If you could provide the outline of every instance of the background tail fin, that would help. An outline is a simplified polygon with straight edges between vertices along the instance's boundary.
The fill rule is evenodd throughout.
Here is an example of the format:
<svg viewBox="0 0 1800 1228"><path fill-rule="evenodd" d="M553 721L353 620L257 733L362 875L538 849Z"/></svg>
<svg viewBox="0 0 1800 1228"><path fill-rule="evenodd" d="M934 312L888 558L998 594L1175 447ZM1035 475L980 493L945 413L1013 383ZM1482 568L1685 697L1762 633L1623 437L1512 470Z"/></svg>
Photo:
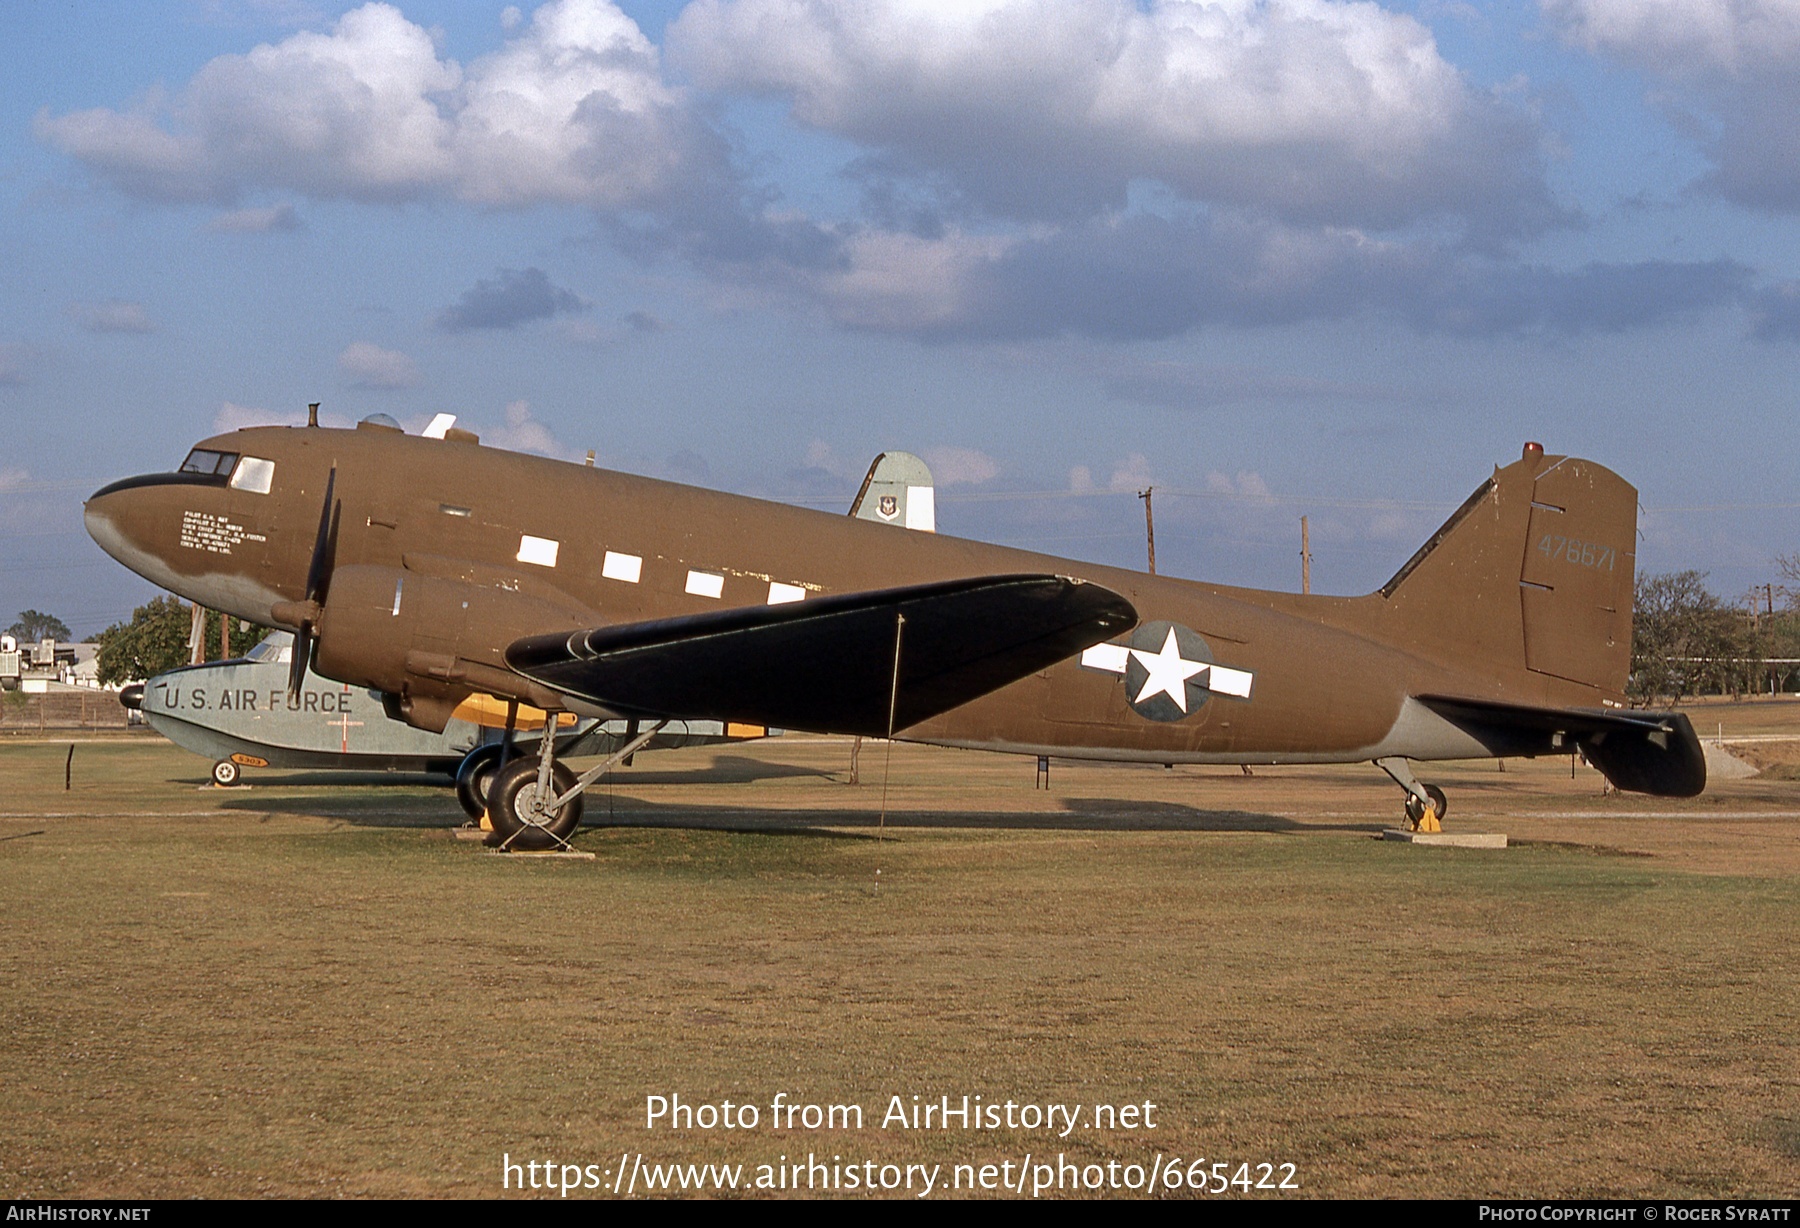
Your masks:
<svg viewBox="0 0 1800 1228"><path fill-rule="evenodd" d="M1398 636L1471 665L1527 670L1617 694L1624 690L1630 667L1637 491L1606 467L1578 458L1547 456L1530 444L1520 460L1496 471L1380 591Z"/></svg>
<svg viewBox="0 0 1800 1228"><path fill-rule="evenodd" d="M851 516L928 532L935 532L935 489L932 474L926 462L910 453L890 451L878 455L873 462L850 509Z"/></svg>

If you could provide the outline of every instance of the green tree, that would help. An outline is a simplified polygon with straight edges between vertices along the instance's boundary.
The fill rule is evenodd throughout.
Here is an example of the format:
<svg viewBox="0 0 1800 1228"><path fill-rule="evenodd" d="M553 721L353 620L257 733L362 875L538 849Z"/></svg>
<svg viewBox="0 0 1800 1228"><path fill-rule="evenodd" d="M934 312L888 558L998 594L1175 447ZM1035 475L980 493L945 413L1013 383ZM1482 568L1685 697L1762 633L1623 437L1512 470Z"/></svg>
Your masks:
<svg viewBox="0 0 1800 1228"><path fill-rule="evenodd" d="M1673 706L1686 696L1712 692L1738 694L1754 687L1764 649L1765 631L1742 611L1727 606L1705 587L1706 573L1691 570L1638 577L1635 590L1632 671L1628 692L1646 703L1665 696Z"/></svg>
<svg viewBox="0 0 1800 1228"><path fill-rule="evenodd" d="M5 631L20 643L33 643L48 638L67 643L73 636L68 626L55 616L31 609L20 612L16 622Z"/></svg>
<svg viewBox="0 0 1800 1228"><path fill-rule="evenodd" d="M99 634L97 676L102 685L145 680L163 671L189 663L189 638L192 619L191 608L175 597L160 597L135 610L131 622L114 624ZM231 619L231 656L241 656L268 634L268 629L251 625L247 630L239 620ZM214 651L219 644L219 612L207 610L203 645Z"/></svg>

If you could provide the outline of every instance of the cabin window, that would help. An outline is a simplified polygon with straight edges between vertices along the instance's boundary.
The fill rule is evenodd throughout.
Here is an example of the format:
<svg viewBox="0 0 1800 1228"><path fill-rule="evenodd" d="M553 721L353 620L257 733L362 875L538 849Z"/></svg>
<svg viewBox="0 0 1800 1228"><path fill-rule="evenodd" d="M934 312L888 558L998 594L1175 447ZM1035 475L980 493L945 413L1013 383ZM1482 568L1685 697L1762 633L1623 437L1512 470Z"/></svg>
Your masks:
<svg viewBox="0 0 1800 1228"><path fill-rule="evenodd" d="M559 550L559 544L556 540L527 535L522 535L519 549L516 555L517 561L547 567L555 567Z"/></svg>
<svg viewBox="0 0 1800 1228"><path fill-rule="evenodd" d="M688 594L716 599L722 597L723 575L691 570L688 572L685 590Z"/></svg>
<svg viewBox="0 0 1800 1228"><path fill-rule="evenodd" d="M442 514L460 518L470 518L472 514L472 508L440 503L440 510Z"/></svg>
<svg viewBox="0 0 1800 1228"><path fill-rule="evenodd" d="M272 460L245 456L238 463L229 483L231 488L265 495L271 491L274 464Z"/></svg>
<svg viewBox="0 0 1800 1228"><path fill-rule="evenodd" d="M800 586L773 581L770 584L767 604L773 605L802 601L806 594L806 589Z"/></svg>
<svg viewBox="0 0 1800 1228"><path fill-rule="evenodd" d="M630 583L639 583L641 578L642 557L609 550L605 552L602 568L602 576L609 579Z"/></svg>
<svg viewBox="0 0 1800 1228"><path fill-rule="evenodd" d="M220 452L196 448L187 455L178 472L207 475L225 475L230 473L238 458L238 454Z"/></svg>

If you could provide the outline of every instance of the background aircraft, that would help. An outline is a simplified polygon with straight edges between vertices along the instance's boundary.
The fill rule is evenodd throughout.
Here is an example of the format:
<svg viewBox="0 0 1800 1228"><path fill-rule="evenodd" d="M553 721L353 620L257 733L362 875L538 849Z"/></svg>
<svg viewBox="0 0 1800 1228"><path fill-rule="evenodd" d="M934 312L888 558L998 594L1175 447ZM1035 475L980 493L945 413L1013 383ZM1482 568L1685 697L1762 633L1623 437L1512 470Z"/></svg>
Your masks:
<svg viewBox="0 0 1800 1228"><path fill-rule="evenodd" d="M487 789L499 760L509 707L486 696L472 696L438 733L417 729L387 715L380 693L325 679L308 670L296 695L289 692L292 634L275 631L242 658L176 668L121 692L121 702L140 711L153 729L184 749L212 760L211 777L220 786L236 785L246 767L441 773L455 783L459 804L472 819L485 818ZM603 721L561 712L556 754L573 757L610 754L632 736L626 720ZM743 741L767 735L762 728L700 720L667 723L642 749L655 750ZM519 754L533 754L546 720L543 711L523 706L514 716Z"/></svg>
<svg viewBox="0 0 1800 1228"><path fill-rule="evenodd" d="M355 429L253 428L201 441L175 473L129 478L98 491L85 505L89 533L113 556L163 587L238 616L296 631L295 690L309 657L321 675L382 692L390 715L438 732L472 694L635 724L623 757L669 720L713 719L1031 754L1163 762L1376 762L1403 787L1409 818L1434 822L1446 802L1413 775L1408 761L1580 750L1620 788L1689 796L1704 787L1704 758L1686 718L1626 710L1637 492L1604 466L1527 446L1518 461L1497 470L1379 592L1354 598L1259 592L1103 567L482 447L469 432L410 438L389 421L365 420ZM579 822L581 792L608 764L575 777L550 749L498 772L489 799L496 828L513 847L556 844Z"/></svg>

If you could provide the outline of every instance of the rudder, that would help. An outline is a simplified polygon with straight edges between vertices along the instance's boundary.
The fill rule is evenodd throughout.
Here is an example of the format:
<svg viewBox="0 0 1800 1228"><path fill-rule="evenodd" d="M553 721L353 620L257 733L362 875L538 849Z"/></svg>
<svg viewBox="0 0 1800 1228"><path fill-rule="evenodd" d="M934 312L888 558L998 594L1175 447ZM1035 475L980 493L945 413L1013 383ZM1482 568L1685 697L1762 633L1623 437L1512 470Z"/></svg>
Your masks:
<svg viewBox="0 0 1800 1228"><path fill-rule="evenodd" d="M1419 647L1449 655L1474 668L1524 669L1620 695L1629 674L1637 491L1601 464L1575 458L1547 456L1530 444L1519 461L1497 470L1379 592L1399 635Z"/></svg>

